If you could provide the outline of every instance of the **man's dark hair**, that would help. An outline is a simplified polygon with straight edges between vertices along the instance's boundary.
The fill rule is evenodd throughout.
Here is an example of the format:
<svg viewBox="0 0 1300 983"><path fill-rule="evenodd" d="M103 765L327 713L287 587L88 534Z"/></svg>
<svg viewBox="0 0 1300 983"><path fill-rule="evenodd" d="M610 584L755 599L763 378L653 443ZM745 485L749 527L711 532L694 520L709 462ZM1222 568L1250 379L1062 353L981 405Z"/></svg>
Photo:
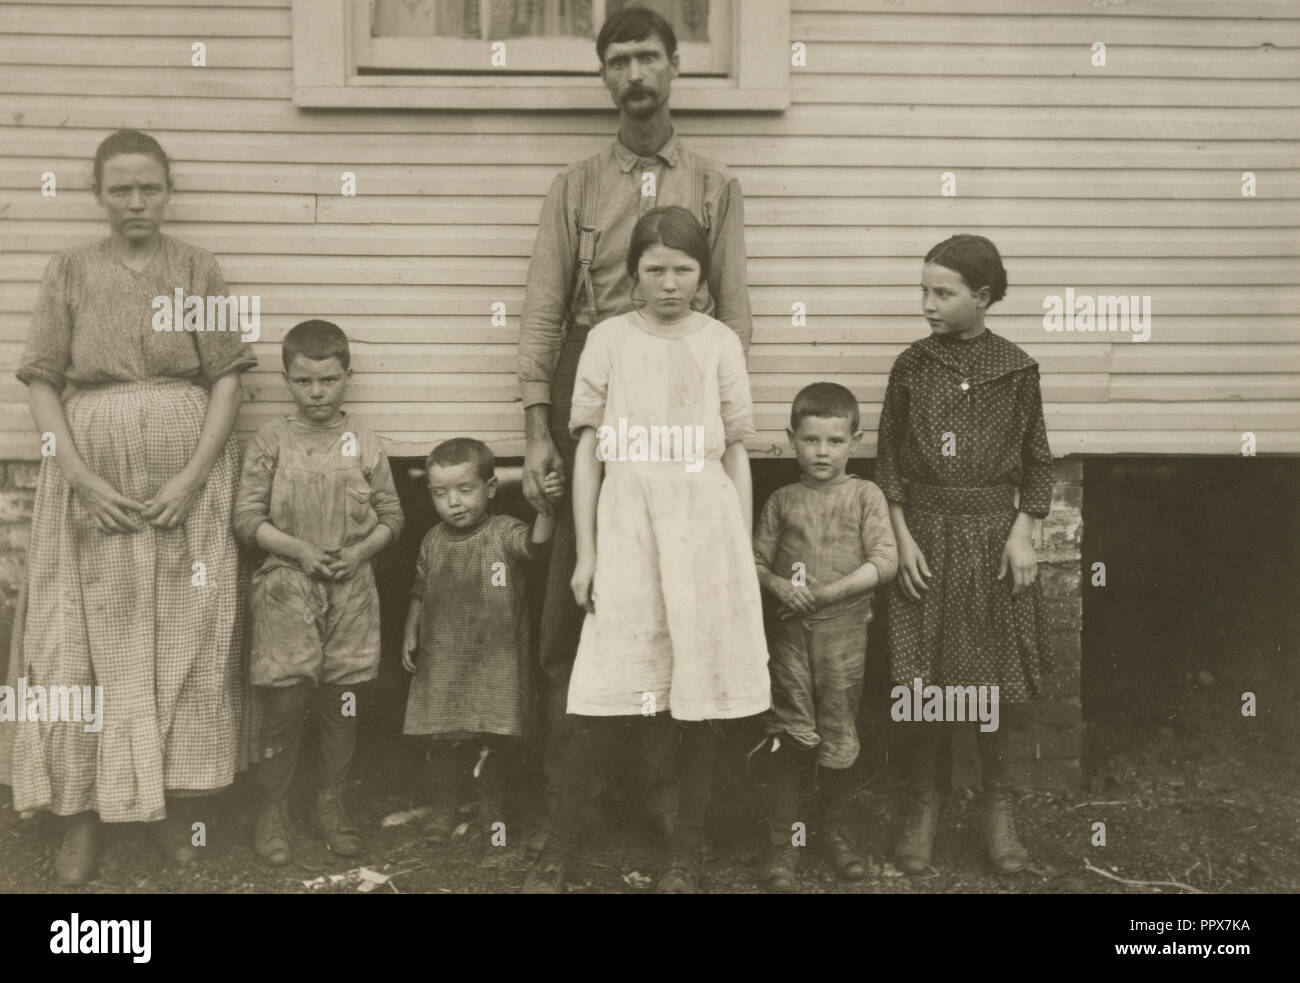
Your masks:
<svg viewBox="0 0 1300 983"><path fill-rule="evenodd" d="M656 12L638 4L626 7L607 19L601 29L596 42L598 58L603 67L606 51L610 44L642 41L656 34L663 43L667 56L671 60L677 50L677 41L675 33L667 20Z"/></svg>

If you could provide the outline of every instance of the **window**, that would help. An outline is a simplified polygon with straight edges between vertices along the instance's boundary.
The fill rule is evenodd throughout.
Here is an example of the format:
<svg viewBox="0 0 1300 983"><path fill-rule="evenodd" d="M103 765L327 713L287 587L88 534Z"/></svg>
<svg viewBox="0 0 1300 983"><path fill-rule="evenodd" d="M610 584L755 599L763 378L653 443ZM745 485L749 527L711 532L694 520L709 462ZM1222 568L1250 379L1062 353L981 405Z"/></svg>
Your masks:
<svg viewBox="0 0 1300 983"><path fill-rule="evenodd" d="M593 77L597 70L594 40L604 19L635 0L293 0L295 104L304 108L611 109L606 91ZM682 73L673 86L673 109L782 110L789 105L789 0L639 0L667 17L677 33Z"/></svg>

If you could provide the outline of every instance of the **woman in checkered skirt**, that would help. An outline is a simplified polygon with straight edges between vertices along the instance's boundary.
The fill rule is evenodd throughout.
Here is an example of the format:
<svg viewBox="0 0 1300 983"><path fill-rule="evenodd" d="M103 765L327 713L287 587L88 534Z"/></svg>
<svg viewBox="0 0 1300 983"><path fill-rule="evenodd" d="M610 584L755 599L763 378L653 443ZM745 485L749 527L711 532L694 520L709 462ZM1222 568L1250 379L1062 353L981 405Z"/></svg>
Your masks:
<svg viewBox="0 0 1300 983"><path fill-rule="evenodd" d="M12 783L15 810L47 810L67 819L54 873L62 883L80 883L94 876L102 822L153 822L165 854L182 863L199 854L192 828L201 795L226 787L247 758L241 652L243 586L229 519L240 462L232 431L241 399L241 373L257 362L235 324L222 331L201 319L213 309L206 298L227 294L214 257L159 232L171 188L168 158L151 136L125 129L105 139L94 158L94 191L111 224L110 238L66 251L46 268L18 378L26 384L44 455L34 505L25 596L15 627L9 681L33 688L72 687L82 697L80 719L66 719L75 701L49 702L41 718L0 723L0 779ZM178 292L200 299L201 311L176 302Z"/></svg>

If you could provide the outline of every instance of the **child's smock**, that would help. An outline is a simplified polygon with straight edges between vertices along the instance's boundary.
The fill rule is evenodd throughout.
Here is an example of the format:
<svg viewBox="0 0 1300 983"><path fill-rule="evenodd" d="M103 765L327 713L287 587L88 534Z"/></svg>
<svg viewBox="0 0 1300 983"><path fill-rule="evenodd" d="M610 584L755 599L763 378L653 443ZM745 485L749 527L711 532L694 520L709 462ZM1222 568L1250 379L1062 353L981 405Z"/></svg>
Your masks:
<svg viewBox="0 0 1300 983"><path fill-rule="evenodd" d="M530 543L528 526L515 517L495 515L464 532L441 522L427 533L421 545L410 597L422 602L417 667L408 695L403 734L463 738L473 734L524 735L530 682L527 566L545 554L547 548Z"/></svg>
<svg viewBox="0 0 1300 983"><path fill-rule="evenodd" d="M364 540L380 524L387 525L396 541L403 527L403 515L381 440L345 413L339 422L329 427L308 426L292 415L272 420L253 437L246 451L232 522L238 538L255 546L257 528L267 520L280 531L321 547L350 547ZM271 552L254 575L250 603L252 623L251 674L254 685L283 686L305 681L342 686L375 678L380 654L379 605L371 562L361 564L350 581L314 580L294 562Z"/></svg>
<svg viewBox="0 0 1300 983"><path fill-rule="evenodd" d="M741 344L728 326L696 311L675 324L662 324L638 312L608 319L591 330L577 372L569 429L597 428L597 454L604 459L604 477L598 499L594 613L585 619L568 695L569 713L596 716L641 714L650 706L683 721L751 716L770 707L770 694L759 585L736 490L720 463L725 447L753 435L750 389ZM682 439L679 450L668 428L680 428Z"/></svg>

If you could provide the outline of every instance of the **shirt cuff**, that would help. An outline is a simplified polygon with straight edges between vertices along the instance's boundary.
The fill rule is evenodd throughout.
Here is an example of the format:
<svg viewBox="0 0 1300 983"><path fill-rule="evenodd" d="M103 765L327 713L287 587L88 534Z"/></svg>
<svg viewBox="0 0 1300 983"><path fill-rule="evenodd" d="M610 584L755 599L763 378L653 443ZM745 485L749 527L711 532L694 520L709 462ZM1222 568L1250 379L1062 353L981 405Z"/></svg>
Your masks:
<svg viewBox="0 0 1300 983"><path fill-rule="evenodd" d="M520 387L523 406L525 410L531 406L541 404L551 405L551 385L545 382L529 381L520 381Z"/></svg>
<svg viewBox="0 0 1300 983"><path fill-rule="evenodd" d="M66 381L64 376L49 370L43 369L35 365L27 365L19 368L15 373L17 378L25 385L29 385L32 380L39 380L47 382L60 391L64 388Z"/></svg>
<svg viewBox="0 0 1300 983"><path fill-rule="evenodd" d="M576 406L572 408L568 428L569 432L575 439L583 428L590 427L594 429L599 428L603 420L603 407L580 407Z"/></svg>

